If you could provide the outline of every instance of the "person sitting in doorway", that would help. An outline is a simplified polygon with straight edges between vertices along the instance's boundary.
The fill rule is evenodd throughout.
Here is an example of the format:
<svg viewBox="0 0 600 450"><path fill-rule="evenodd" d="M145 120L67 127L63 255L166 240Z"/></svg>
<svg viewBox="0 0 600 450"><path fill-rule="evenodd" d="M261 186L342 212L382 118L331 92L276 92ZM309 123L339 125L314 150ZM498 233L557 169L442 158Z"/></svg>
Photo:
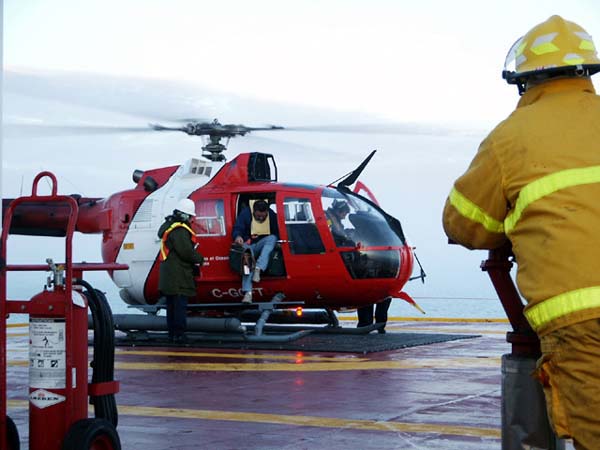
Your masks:
<svg viewBox="0 0 600 450"><path fill-rule="evenodd" d="M252 303L252 282L256 283L260 282L260 276L267 268L270 256L274 249L278 239L279 233L277 221L277 214L270 209L268 203L263 200L255 200L252 206L252 213L250 208L245 208L240 212L233 228L232 236L235 243L243 245L245 249L249 249L254 258L256 258L256 265L253 271L242 275L242 290L244 294L242 301L244 303Z"/></svg>

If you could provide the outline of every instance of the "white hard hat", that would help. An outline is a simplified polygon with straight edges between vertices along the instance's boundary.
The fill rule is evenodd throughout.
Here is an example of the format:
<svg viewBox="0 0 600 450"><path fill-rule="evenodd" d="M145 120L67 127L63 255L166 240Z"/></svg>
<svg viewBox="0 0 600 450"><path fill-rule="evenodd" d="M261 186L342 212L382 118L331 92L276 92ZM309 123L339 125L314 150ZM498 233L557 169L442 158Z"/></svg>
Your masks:
<svg viewBox="0 0 600 450"><path fill-rule="evenodd" d="M195 204L191 199L187 198L182 198L178 203L175 209L185 214L192 216L196 216L195 205Z"/></svg>

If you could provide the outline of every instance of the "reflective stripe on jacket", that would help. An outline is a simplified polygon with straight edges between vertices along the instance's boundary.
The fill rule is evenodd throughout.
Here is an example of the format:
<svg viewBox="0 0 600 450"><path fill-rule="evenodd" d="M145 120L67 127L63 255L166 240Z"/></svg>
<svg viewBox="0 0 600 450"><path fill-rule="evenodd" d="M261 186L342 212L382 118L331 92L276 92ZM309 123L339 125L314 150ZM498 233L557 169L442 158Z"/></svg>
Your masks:
<svg viewBox="0 0 600 450"><path fill-rule="evenodd" d="M196 249L197 238L189 225L176 220L173 216L168 216L157 232L161 240L161 245L159 275L159 289L163 295L182 295L190 297L197 295L194 271L194 265L202 265L203 257Z"/></svg>
<svg viewBox="0 0 600 450"><path fill-rule="evenodd" d="M185 229L190 233L193 244L196 245L198 242L195 232L187 224L180 222L175 222L168 227L164 232L162 236L160 248L160 260L161 262L166 260L170 251L170 250L166 244L169 235L175 228L181 227Z"/></svg>
<svg viewBox="0 0 600 450"><path fill-rule="evenodd" d="M533 328L540 334L580 321L600 317L600 272L596 267L600 245L600 101L589 79L554 79L531 88L522 96L517 109L484 140L466 173L456 181L444 208L444 228L449 237L468 248L489 249L500 247L509 237L518 264L517 283L522 294L528 302L525 313Z"/></svg>

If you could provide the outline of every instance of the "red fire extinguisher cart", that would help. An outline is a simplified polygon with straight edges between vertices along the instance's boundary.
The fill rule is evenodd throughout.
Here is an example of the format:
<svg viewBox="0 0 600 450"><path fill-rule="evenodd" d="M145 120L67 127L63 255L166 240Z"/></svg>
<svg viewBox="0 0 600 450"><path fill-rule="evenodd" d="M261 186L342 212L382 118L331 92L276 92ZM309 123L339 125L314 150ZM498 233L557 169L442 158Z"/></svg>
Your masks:
<svg viewBox="0 0 600 450"><path fill-rule="evenodd" d="M97 263L72 263L72 241L78 213L78 204L73 197L57 195L57 179L51 172L42 172L34 179L31 197L18 198L11 202L5 214L0 244L0 438L1 449L15 450L20 447L18 433L13 421L7 416L6 367L6 319L9 313L29 314L29 450L76 450L99 449L116 450L121 448L116 428L116 418L88 418L88 396L113 396L118 390L118 381L111 381L88 384L88 302L89 296L74 288L74 280L81 280L83 271L94 270L113 270L126 269L126 265ZM64 226L65 250L65 262L57 265L50 259L46 260L47 264L17 265L7 265L7 242L13 216L18 205L38 202L55 205L59 208L70 208L68 219ZM29 300L7 300L7 271L52 271L43 291ZM52 180L51 196L37 195L38 182L45 176Z"/></svg>

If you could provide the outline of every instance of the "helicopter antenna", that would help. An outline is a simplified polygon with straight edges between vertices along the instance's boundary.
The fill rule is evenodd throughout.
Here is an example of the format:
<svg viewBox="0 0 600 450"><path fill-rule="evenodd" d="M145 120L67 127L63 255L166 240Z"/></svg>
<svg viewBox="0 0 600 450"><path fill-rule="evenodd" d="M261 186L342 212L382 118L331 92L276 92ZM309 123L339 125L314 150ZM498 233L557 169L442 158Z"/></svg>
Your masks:
<svg viewBox="0 0 600 450"><path fill-rule="evenodd" d="M332 186L339 181L339 186L347 187L355 183L358 178L362 172L376 152L378 150L373 150L365 160L354 170L331 182L328 186Z"/></svg>
<svg viewBox="0 0 600 450"><path fill-rule="evenodd" d="M272 125L265 127L247 127L243 125L227 124L221 124L216 118L211 122L203 122L184 119L187 123L185 125L177 127L170 127L157 124L148 124L151 129L157 131L180 131L192 136L200 136L206 139L205 144L202 148L202 156L211 161L225 161L227 158L222 154L226 150L230 139L237 136L244 136L253 131L278 130L283 130L284 127ZM220 142L222 138L227 138L225 145Z"/></svg>

